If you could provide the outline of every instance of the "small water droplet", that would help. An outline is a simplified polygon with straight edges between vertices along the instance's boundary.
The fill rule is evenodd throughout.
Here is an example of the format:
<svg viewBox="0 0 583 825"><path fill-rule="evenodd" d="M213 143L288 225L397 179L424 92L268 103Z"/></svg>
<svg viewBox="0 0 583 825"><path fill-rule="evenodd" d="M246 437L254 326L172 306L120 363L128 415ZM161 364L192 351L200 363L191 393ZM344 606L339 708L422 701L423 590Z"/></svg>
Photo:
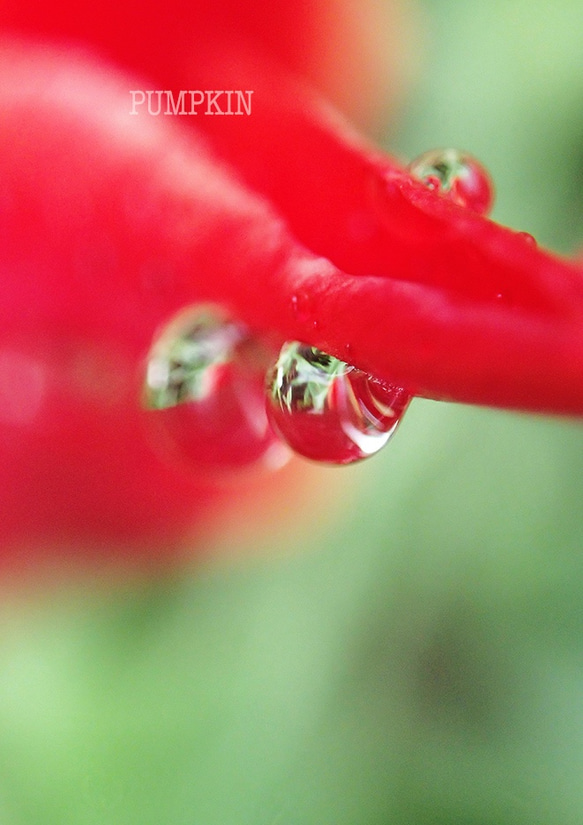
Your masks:
<svg viewBox="0 0 583 825"><path fill-rule="evenodd" d="M294 451L313 460L337 464L346 464L363 459L376 453L386 444L402 417L410 400L410 395L403 389L381 381L354 367L309 345L295 341L284 344L276 363L267 375L267 412L273 427Z"/></svg>
<svg viewBox="0 0 583 825"><path fill-rule="evenodd" d="M516 233L518 237L522 238L527 245L533 246L537 246L537 242L533 235L524 231L520 231Z"/></svg>
<svg viewBox="0 0 583 825"><path fill-rule="evenodd" d="M419 179L429 188L440 193L456 204L470 209L482 215L487 215L493 203L494 194L491 178L483 166L469 154L453 149L438 149L424 153L410 163L408 168L411 174Z"/></svg>
<svg viewBox="0 0 583 825"><path fill-rule="evenodd" d="M228 320L217 307L201 306L183 311L167 325L155 342L148 357L144 395L145 406L151 410L150 419L160 443L173 455L195 467L221 469L238 468L265 460L271 466L274 461L274 450L286 451L268 423L264 402L264 376L268 358L243 325Z"/></svg>
<svg viewBox="0 0 583 825"><path fill-rule="evenodd" d="M292 311L295 319L301 322L309 320L311 313L311 300L308 294L301 290L295 293L294 293L291 299Z"/></svg>

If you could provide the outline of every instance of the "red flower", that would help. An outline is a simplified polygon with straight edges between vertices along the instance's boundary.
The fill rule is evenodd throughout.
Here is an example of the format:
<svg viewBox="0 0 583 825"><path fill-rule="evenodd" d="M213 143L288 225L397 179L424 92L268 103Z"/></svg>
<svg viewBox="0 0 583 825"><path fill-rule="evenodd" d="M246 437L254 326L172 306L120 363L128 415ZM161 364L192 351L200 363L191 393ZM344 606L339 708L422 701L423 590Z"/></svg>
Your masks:
<svg viewBox="0 0 583 825"><path fill-rule="evenodd" d="M326 4L284 5L282 11L267 3L221 3L214 12L192 3L159 12L125 3L93 12L77 5L46 9L23 5L11 10L0 60L0 263L2 270L0 354L0 530L3 545L76 540L160 544L182 535L217 493L213 482L160 458L153 441L149 415L139 405L144 359L160 326L189 304L212 300L267 341L302 340L420 396L557 413L583 413L581 320L583 287L579 268L538 249L525 238L439 196L365 141L288 75L290 67L317 76L313 63L305 62L300 20L311 20ZM130 117L133 89L166 89L175 103L182 89L252 89L252 116ZM119 68L75 50L78 43L91 43Z"/></svg>

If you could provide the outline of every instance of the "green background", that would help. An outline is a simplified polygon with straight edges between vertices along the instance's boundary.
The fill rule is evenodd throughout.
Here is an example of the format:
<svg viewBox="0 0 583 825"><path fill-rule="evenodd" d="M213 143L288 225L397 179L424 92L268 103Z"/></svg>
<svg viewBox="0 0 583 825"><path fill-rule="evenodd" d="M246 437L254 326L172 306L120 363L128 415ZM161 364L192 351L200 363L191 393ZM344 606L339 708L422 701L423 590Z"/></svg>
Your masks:
<svg viewBox="0 0 583 825"><path fill-rule="evenodd" d="M583 554L582 550L583 432L578 424L416 400L389 448L359 467L330 470L350 475L344 500L336 507L321 493L321 512L336 511L335 519L306 530L301 504L284 500L285 528L235 561L220 559L145 581L114 585L87 580L51 585L24 596L6 589L0 609L0 821L3 825L161 825L580 825L583 820ZM386 144L408 158L434 146L453 145L474 152L492 172L499 193L494 219L535 235L541 244L567 252L583 240L583 4L579 2L436 2L423 3L424 67L400 123L387 125Z"/></svg>

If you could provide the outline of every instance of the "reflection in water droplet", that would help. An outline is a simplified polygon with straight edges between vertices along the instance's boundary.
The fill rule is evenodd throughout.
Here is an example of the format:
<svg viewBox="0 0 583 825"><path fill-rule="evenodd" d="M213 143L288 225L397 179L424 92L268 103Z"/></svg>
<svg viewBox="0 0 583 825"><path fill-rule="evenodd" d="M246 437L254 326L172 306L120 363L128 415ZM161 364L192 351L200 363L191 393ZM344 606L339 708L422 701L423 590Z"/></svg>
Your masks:
<svg viewBox="0 0 583 825"><path fill-rule="evenodd" d="M192 307L180 314L164 330L153 346L148 360L144 394L145 405L151 410L150 419L159 440L175 457L201 468L237 468L259 462L270 467L283 464L287 452L269 425L264 406L264 379L267 357L257 342L252 339L243 325L227 320L217 307Z"/></svg>
<svg viewBox="0 0 583 825"><path fill-rule="evenodd" d="M373 455L386 444L405 411L411 397L404 389L379 381L366 373L315 348L299 342L287 342L282 348L276 364L268 374L267 385L267 411L274 428L294 451L310 459L337 464L347 464Z"/></svg>
<svg viewBox="0 0 583 825"><path fill-rule="evenodd" d="M482 215L487 215L492 207L494 196L492 181L488 173L480 163L470 155L454 149L440 149L426 152L411 162L408 168L411 174L419 179L429 188L440 193L456 204L470 209Z"/></svg>

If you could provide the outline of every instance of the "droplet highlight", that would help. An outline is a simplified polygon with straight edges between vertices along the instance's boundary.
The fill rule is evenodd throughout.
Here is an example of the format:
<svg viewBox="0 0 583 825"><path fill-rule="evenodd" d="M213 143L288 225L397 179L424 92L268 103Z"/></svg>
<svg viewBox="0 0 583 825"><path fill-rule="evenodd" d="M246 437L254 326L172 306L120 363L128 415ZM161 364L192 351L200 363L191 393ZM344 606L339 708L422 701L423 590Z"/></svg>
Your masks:
<svg viewBox="0 0 583 825"><path fill-rule="evenodd" d="M402 388L383 382L352 366L316 348L297 341L285 343L275 364L267 375L267 412L273 428L296 453L313 460L335 464L348 464L374 455L385 445L394 432L410 401L411 395Z"/></svg>
<svg viewBox="0 0 583 825"><path fill-rule="evenodd" d="M480 162L467 153L452 149L439 149L425 152L410 163L408 169L410 173L421 181L429 188L437 192L453 202L485 216L490 212L494 199L494 189L490 175Z"/></svg>
<svg viewBox="0 0 583 825"><path fill-rule="evenodd" d="M148 357L144 390L144 404L150 410L149 419L158 445L181 462L204 469L238 469L249 465L262 464L268 467L280 466L289 454L269 425L264 405L264 375L269 356L243 325L226 318L219 308L204 306L190 308L182 312L165 327L155 341Z"/></svg>

